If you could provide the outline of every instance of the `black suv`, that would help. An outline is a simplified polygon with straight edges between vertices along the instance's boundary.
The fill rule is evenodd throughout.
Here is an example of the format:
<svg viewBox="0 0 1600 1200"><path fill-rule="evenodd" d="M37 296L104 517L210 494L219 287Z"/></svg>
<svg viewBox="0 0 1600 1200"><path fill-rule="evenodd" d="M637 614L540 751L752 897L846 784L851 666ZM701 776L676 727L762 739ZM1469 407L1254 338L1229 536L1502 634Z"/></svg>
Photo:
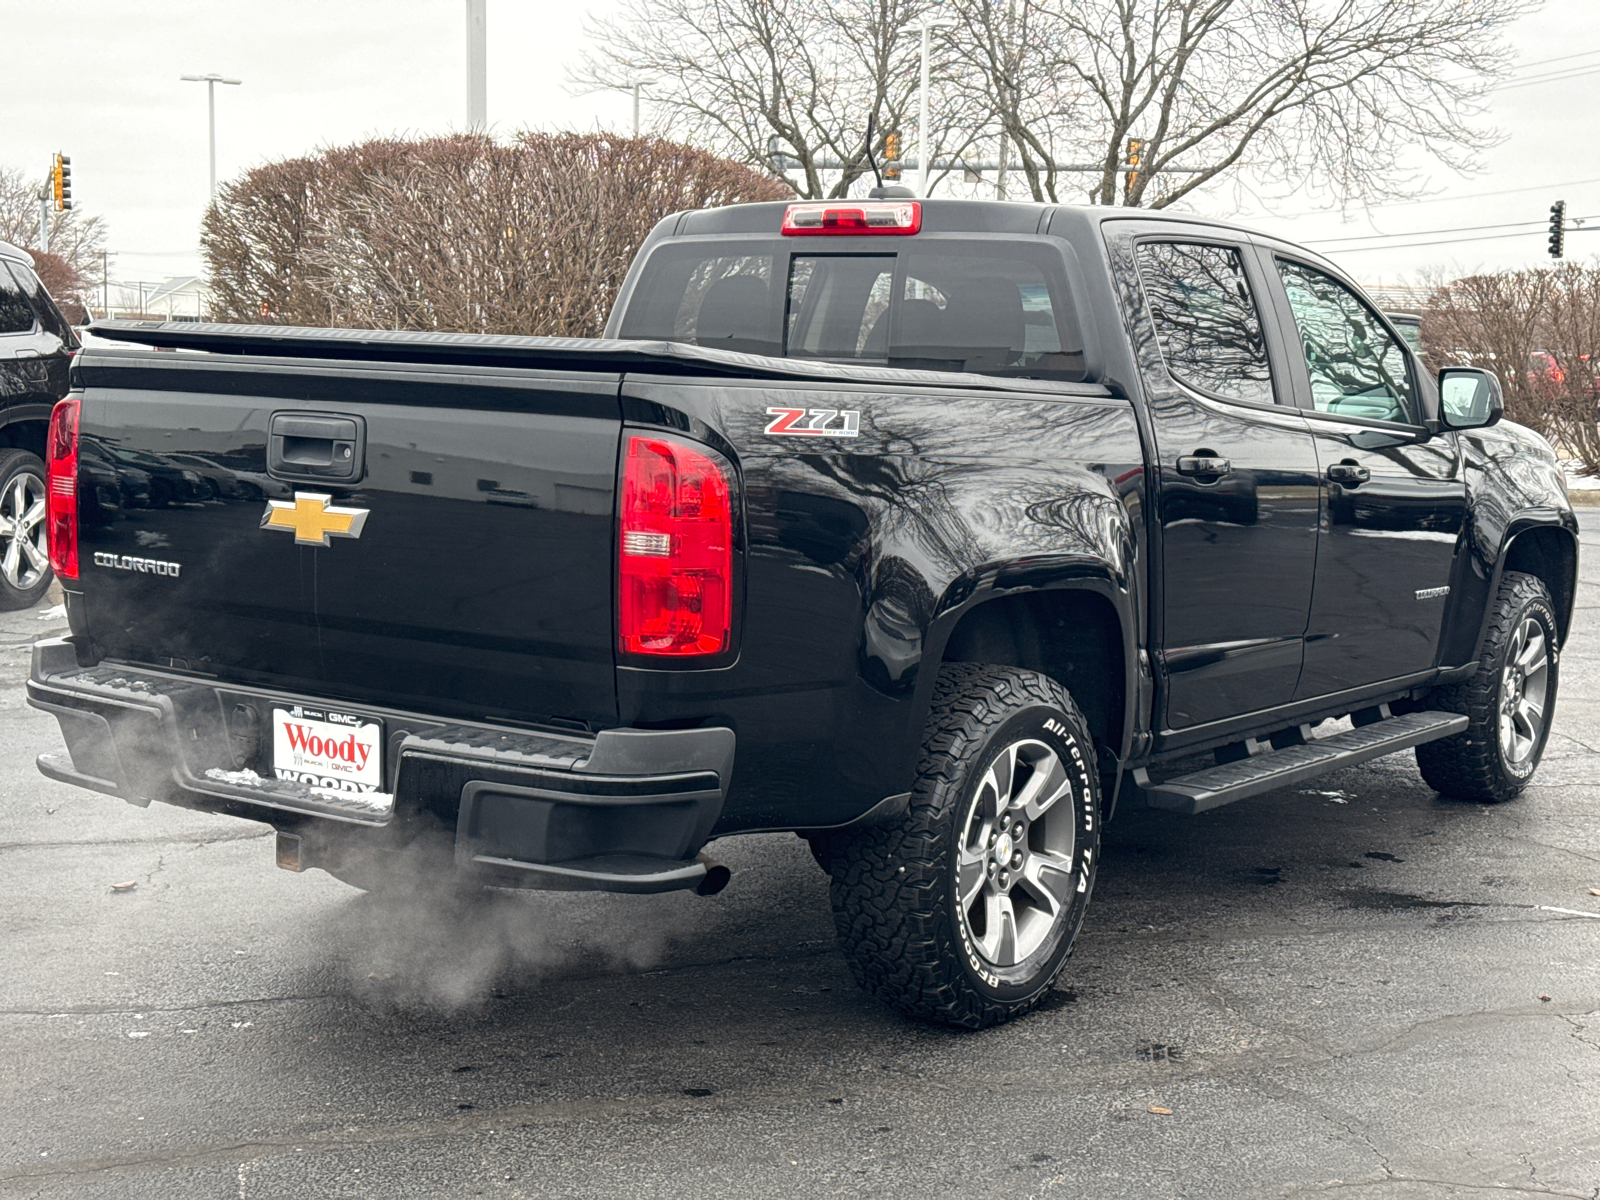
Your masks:
<svg viewBox="0 0 1600 1200"><path fill-rule="evenodd" d="M41 598L52 580L46 537L45 439L52 406L68 392L68 364L80 343L41 282L26 251L0 241L0 609L11 610L30 606Z"/></svg>

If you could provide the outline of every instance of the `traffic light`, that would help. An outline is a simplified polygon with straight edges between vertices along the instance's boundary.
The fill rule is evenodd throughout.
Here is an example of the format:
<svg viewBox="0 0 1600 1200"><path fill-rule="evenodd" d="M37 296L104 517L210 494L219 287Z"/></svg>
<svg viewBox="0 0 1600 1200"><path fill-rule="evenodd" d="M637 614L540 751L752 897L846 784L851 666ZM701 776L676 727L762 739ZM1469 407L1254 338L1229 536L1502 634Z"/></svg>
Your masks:
<svg viewBox="0 0 1600 1200"><path fill-rule="evenodd" d="M886 136L884 146L885 168L883 173L886 180L898 181L903 175L899 164L900 156L900 136L896 133L891 133Z"/></svg>
<svg viewBox="0 0 1600 1200"><path fill-rule="evenodd" d="M1565 201L1557 201L1550 209L1548 252L1551 257L1558 259L1563 258L1564 244L1564 225L1566 205Z"/></svg>
<svg viewBox="0 0 1600 1200"><path fill-rule="evenodd" d="M58 152L53 157L51 176L51 188L56 211L67 211L72 209L70 157Z"/></svg>
<svg viewBox="0 0 1600 1200"><path fill-rule="evenodd" d="M1130 138L1127 143L1127 149L1125 165L1130 168L1125 177L1125 200L1131 198L1139 177L1138 168L1142 161L1142 152L1144 143L1142 139Z"/></svg>

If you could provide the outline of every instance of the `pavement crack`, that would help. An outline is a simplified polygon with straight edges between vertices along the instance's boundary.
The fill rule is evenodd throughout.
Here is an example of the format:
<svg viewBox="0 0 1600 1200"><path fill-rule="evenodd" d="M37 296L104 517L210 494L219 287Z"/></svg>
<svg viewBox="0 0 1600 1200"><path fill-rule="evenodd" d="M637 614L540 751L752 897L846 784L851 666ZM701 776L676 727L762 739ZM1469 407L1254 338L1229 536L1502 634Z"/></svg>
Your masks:
<svg viewBox="0 0 1600 1200"><path fill-rule="evenodd" d="M99 1005L70 1005L45 1009L0 1008L0 1016L36 1017L118 1015L197 1012L212 1009L330 1000L334 1001L349 1000L351 996L334 993L307 993L214 1000L178 1005L135 1004Z"/></svg>
<svg viewBox="0 0 1600 1200"><path fill-rule="evenodd" d="M14 842L0 843L0 852L10 851L86 847L162 845L206 845L270 837L276 833L272 828L253 830L199 837L193 836L164 836L144 838L86 839L33 842Z"/></svg>

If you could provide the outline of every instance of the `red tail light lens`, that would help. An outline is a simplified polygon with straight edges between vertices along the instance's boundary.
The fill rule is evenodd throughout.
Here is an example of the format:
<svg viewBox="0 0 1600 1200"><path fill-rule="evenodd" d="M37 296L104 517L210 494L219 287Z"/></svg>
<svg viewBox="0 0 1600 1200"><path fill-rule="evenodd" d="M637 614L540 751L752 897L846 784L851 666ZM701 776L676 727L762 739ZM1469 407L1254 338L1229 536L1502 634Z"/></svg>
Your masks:
<svg viewBox="0 0 1600 1200"><path fill-rule="evenodd" d="M780 232L786 236L837 234L873 234L914 235L920 230L921 214L920 201L827 201L790 204L786 209Z"/></svg>
<svg viewBox="0 0 1600 1200"><path fill-rule="evenodd" d="M69 397L58 402L53 409L47 436L47 535L51 564L57 577L76 580L79 576L78 535L78 446L80 407L78 399Z"/></svg>
<svg viewBox="0 0 1600 1200"><path fill-rule="evenodd" d="M651 436L628 437L622 473L619 542L619 643L624 653L678 657L715 655L729 649L733 600L732 557L732 471L727 463L708 449Z"/></svg>

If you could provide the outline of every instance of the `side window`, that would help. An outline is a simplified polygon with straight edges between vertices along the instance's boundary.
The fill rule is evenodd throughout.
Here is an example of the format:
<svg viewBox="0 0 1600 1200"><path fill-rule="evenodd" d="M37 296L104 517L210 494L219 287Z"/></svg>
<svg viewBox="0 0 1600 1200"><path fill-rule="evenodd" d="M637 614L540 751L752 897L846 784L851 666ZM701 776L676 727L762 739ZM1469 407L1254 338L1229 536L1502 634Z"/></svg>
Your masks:
<svg viewBox="0 0 1600 1200"><path fill-rule="evenodd" d="M1142 242L1136 248L1139 271L1164 358L1173 376L1198 390L1224 398L1266 404L1274 403L1269 362L1259 314L1237 248L1205 244L1172 242Z"/></svg>
<svg viewBox="0 0 1600 1200"><path fill-rule="evenodd" d="M1417 423L1417 408L1406 355L1398 339L1383 326L1369 306L1340 282L1309 266L1280 258L1276 261L1298 329L1310 379L1314 406L1318 411L1373 420Z"/></svg>
<svg viewBox="0 0 1600 1200"><path fill-rule="evenodd" d="M22 290L7 270L4 262L0 260L0 334L32 332L34 324L34 314Z"/></svg>

